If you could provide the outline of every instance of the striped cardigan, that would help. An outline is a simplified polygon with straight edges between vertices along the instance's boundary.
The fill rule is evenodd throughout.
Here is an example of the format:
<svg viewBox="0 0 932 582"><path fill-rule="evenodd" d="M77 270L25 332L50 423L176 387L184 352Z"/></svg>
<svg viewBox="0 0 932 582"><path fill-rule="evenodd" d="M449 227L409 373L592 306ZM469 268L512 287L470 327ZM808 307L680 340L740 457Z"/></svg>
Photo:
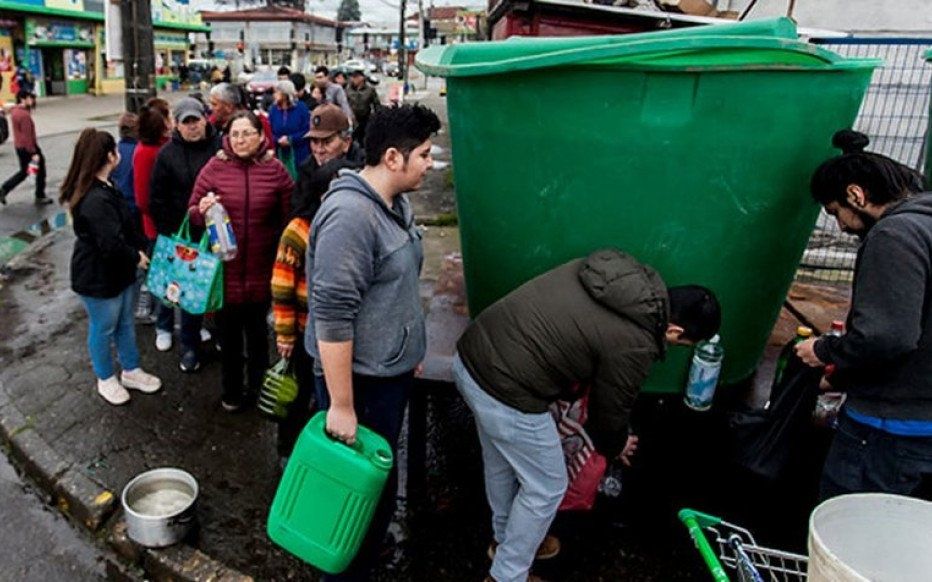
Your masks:
<svg viewBox="0 0 932 582"><path fill-rule="evenodd" d="M271 284L274 330L279 343L293 346L297 333L304 333L308 316L307 297L307 281L304 264L310 231L310 221L304 218L294 218L286 227L282 233L273 267Z"/></svg>

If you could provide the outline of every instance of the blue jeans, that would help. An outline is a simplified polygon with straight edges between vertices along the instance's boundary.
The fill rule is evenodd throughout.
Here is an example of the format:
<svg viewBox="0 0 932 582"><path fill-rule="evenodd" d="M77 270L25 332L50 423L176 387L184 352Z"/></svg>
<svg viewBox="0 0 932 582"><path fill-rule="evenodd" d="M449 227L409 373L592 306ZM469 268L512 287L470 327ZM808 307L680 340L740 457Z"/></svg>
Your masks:
<svg viewBox="0 0 932 582"><path fill-rule="evenodd" d="M397 490L397 445L414 376L413 371L393 377L376 377L353 374L353 388L354 406L358 422L384 437L390 445L396 461L391 470L368 530L357 555L345 571L336 575L323 575L322 582L349 581L366 581L377 561L386 532L394 512ZM327 410L331 404L324 377L315 376L315 390L319 410Z"/></svg>
<svg viewBox="0 0 932 582"><path fill-rule="evenodd" d="M839 495L850 493L881 492L905 495L928 496L928 491L922 492L932 483L932 437L911 437L894 435L851 419L846 413L839 416L838 428L825 461L820 487L820 498L824 500Z"/></svg>
<svg viewBox="0 0 932 582"><path fill-rule="evenodd" d="M203 321L203 316L190 314L182 309L176 308L180 313L180 340L182 348L182 353L190 351L198 352L198 348L200 344L200 332ZM158 330L174 334L174 329L175 307L166 305L157 299L153 299L156 303L156 313L157 317L156 326Z"/></svg>
<svg viewBox="0 0 932 582"><path fill-rule="evenodd" d="M492 512L493 535L498 545L489 573L496 582L525 582L537 550L555 517L568 483L564 457L555 423L550 413L525 413L504 404L486 393L474 380L457 353L453 362L453 376L458 389L475 417L483 458L486 492Z"/></svg>
<svg viewBox="0 0 932 582"><path fill-rule="evenodd" d="M111 345L115 343L120 363L124 371L139 368L140 358L136 343L134 320L135 296L135 285L130 285L116 297L104 299L85 296L80 296L85 306L89 319L88 347L94 371L98 379L107 379L114 375L114 369L111 352Z"/></svg>

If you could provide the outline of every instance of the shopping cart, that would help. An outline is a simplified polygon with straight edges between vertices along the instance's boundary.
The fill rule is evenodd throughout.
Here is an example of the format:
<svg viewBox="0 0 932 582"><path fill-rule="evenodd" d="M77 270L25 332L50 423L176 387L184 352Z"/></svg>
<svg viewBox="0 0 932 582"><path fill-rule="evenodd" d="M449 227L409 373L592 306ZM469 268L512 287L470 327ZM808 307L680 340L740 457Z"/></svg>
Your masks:
<svg viewBox="0 0 932 582"><path fill-rule="evenodd" d="M738 582L788 582L805 581L807 577L808 558L802 555L781 551L759 546L749 531L719 518L689 509L682 509L677 515L687 528L712 576L716 582L730 582L731 579L724 569L723 564L736 572ZM705 532L711 533L718 548L717 552L707 538Z"/></svg>

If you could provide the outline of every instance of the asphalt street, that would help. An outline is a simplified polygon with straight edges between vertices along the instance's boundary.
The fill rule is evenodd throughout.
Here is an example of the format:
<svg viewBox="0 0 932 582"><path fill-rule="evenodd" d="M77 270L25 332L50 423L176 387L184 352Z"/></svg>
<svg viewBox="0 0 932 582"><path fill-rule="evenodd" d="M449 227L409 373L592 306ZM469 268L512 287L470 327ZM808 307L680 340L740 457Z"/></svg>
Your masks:
<svg viewBox="0 0 932 582"><path fill-rule="evenodd" d="M104 565L96 548L86 534L64 519L57 510L46 505L33 489L23 481L8 461L5 455L0 455L0 549L0 580L27 582L55 582L59 581L78 582L104 579Z"/></svg>

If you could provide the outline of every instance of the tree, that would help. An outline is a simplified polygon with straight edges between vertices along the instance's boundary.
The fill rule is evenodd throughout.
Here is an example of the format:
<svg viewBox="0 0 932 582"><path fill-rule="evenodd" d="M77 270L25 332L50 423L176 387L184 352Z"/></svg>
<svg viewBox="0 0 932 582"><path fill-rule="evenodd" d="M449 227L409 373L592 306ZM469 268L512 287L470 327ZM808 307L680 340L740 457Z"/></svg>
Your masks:
<svg viewBox="0 0 932 582"><path fill-rule="evenodd" d="M345 22L357 22L361 20L361 12L358 0L341 0L337 14L337 20Z"/></svg>

